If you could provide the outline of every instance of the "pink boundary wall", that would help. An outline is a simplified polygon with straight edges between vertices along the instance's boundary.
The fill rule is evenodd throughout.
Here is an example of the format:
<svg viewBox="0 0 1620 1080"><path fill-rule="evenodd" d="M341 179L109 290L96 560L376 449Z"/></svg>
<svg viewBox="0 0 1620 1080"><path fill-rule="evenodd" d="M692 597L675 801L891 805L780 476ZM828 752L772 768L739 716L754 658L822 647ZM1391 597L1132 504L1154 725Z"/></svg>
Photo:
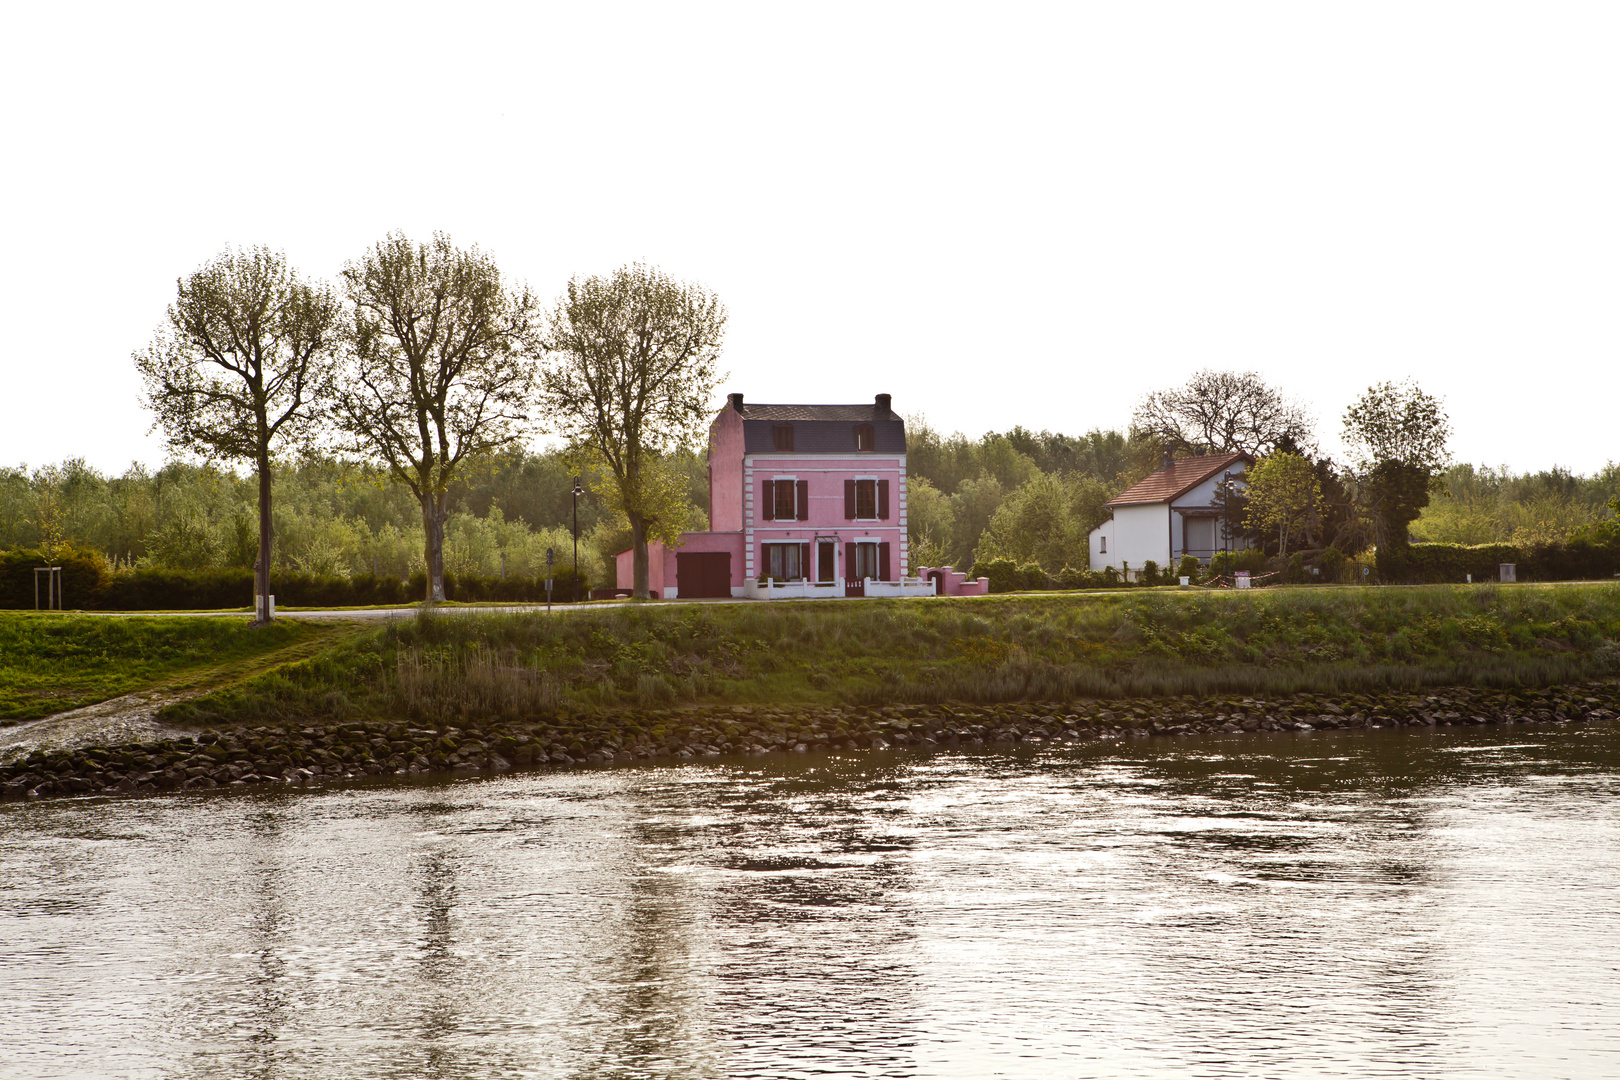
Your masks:
<svg viewBox="0 0 1620 1080"><path fill-rule="evenodd" d="M676 555L681 552L727 552L731 554L731 586L739 590L744 582L743 563L744 533L695 532L682 534L683 545L678 548L667 548L661 541L649 543L649 588L663 598L669 598L669 588L678 589ZM633 565L632 550L628 549L615 555L617 588L628 589L633 586Z"/></svg>
<svg viewBox="0 0 1620 1080"><path fill-rule="evenodd" d="M949 596L966 596L987 595L989 591L989 578L981 578L968 581L967 575L949 566L918 568L917 577L926 580L933 574L939 574L939 587L936 595Z"/></svg>

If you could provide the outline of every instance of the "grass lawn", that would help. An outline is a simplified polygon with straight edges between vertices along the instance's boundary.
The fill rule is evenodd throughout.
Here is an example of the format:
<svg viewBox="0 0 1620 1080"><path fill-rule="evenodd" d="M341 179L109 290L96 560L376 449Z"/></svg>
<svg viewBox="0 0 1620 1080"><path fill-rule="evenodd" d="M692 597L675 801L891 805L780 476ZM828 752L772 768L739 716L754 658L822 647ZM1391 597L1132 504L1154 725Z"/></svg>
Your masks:
<svg viewBox="0 0 1620 1080"><path fill-rule="evenodd" d="M1610 677L1620 672L1620 585L1277 588L1250 593L1159 590L950 599L691 605L635 604L567 613L425 613L351 636L319 654L169 710L170 719L198 724L372 716L436 720L530 718L561 713L606 713L683 704L798 705L1059 700L1075 698L1381 691L1443 685L1540 686Z"/></svg>
<svg viewBox="0 0 1620 1080"><path fill-rule="evenodd" d="M227 685L261 672L275 664L306 657L361 631L348 623L305 623L283 619L266 628L251 628L244 617L97 616L0 612L0 722L30 719L152 687L191 689Z"/></svg>

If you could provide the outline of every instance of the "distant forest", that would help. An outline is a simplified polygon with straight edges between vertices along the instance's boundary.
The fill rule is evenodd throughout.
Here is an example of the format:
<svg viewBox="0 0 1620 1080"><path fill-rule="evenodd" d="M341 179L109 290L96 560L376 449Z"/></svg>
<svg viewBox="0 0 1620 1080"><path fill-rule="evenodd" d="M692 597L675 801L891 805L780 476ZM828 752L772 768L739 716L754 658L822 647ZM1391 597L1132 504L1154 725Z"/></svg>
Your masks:
<svg viewBox="0 0 1620 1080"><path fill-rule="evenodd" d="M1106 518L1105 502L1159 467L1159 444L1115 430L1074 436L1021 429L975 437L937 432L923 417L908 417L908 517L913 565L957 565L1004 557L1056 571L1087 568L1087 533ZM136 465L118 476L106 476L77 460L40 468L0 468L0 550L64 543L101 552L117 567L150 566L178 570L252 566L256 553L256 494L251 476L191 463L171 463L153 472ZM344 577L373 572L406 578L424 563L420 509L410 494L374 468L313 456L282 463L275 476L275 570ZM567 453L514 451L482 461L455 484L446 534L446 570L459 574L541 576L548 546L564 565L572 559L572 471ZM1526 544L1564 540L1577 528L1611 516L1605 504L1620 493L1620 466L1611 464L1591 477L1557 469L1533 474L1460 464L1440 472L1431 500L1411 529L1412 541ZM629 546L623 515L610 515L588 476L578 504L581 567L595 581L612 580L612 554ZM707 466L701 453L676 456L698 527L706 527Z"/></svg>

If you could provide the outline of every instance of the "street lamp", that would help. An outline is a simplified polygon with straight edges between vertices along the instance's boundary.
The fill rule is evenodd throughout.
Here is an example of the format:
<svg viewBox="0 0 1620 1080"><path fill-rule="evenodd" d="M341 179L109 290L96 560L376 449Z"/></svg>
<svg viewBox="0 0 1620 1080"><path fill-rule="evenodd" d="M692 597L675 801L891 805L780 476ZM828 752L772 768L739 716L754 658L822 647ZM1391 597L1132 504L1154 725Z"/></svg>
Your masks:
<svg viewBox="0 0 1620 1080"><path fill-rule="evenodd" d="M577 504L578 498L583 492L579 477L575 476L573 483L572 491L573 501L573 553L574 603L579 603L578 543L578 533Z"/></svg>
<svg viewBox="0 0 1620 1080"><path fill-rule="evenodd" d="M1224 487L1223 510L1223 550L1228 554L1227 573L1232 573L1231 563L1230 512L1230 505L1232 494L1231 474L1228 470L1223 477Z"/></svg>

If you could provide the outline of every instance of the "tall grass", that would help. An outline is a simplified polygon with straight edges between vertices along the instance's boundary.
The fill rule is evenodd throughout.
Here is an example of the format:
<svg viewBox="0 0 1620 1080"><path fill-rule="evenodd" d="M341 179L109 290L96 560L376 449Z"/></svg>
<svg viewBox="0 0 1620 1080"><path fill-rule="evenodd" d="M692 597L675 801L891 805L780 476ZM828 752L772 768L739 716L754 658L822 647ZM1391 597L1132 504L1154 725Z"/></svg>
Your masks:
<svg viewBox="0 0 1620 1080"><path fill-rule="evenodd" d="M1537 686L1610 677L1620 670L1620 586L1603 585L1280 590L1246 595L1172 592L833 603L618 607L563 615L424 612L319 660L281 673L203 707L227 716L320 714L335 691L367 712L440 719L606 712L687 703L781 704L991 702L1099 697L1379 692L1440 685Z"/></svg>

